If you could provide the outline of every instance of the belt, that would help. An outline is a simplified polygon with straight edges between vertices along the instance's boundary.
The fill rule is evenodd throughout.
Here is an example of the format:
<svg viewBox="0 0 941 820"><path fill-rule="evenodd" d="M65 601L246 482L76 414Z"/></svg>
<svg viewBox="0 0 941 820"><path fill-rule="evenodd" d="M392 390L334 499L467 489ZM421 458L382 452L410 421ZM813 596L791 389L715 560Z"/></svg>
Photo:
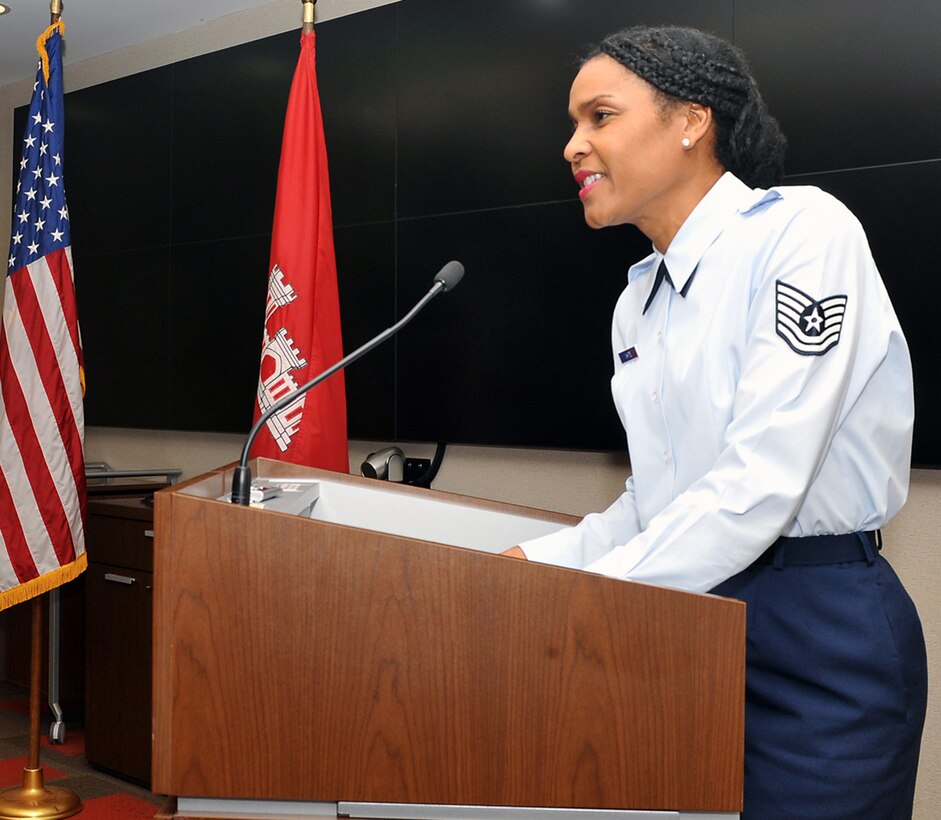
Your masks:
<svg viewBox="0 0 941 820"><path fill-rule="evenodd" d="M876 554L882 547L881 531L877 530L844 534L798 537L781 537L756 560L756 564L770 564L779 570L787 565L822 565L864 561L871 564L875 561Z"/></svg>

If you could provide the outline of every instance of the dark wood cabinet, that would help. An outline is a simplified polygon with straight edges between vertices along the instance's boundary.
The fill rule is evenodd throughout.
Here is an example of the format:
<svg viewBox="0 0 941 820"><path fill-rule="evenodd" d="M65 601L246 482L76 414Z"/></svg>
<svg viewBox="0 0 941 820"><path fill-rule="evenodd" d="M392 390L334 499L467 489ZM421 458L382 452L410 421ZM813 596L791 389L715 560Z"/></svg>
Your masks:
<svg viewBox="0 0 941 820"><path fill-rule="evenodd" d="M89 764L144 785L149 785L151 762L151 708L153 557L153 510L138 499L110 499L90 501L86 542L90 562L85 574L86 674L86 756Z"/></svg>

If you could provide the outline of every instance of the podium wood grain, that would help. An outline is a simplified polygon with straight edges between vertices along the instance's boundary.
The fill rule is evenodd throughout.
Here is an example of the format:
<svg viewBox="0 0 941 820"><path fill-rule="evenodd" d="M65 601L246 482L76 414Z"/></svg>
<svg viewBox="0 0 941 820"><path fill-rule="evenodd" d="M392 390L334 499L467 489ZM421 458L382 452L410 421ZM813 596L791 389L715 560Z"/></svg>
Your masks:
<svg viewBox="0 0 941 820"><path fill-rule="evenodd" d="M153 790L168 795L294 800L734 811L741 807L744 692L744 606L737 602L667 590L433 543L224 503L175 490L158 493L155 553L154 745ZM205 495L212 496L225 476L204 477Z"/></svg>

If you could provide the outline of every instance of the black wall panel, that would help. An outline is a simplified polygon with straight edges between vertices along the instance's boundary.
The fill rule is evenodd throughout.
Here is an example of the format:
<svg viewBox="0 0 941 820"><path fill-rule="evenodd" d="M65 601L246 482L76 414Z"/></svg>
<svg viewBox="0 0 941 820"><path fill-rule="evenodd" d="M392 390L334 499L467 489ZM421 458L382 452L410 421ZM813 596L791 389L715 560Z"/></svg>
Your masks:
<svg viewBox="0 0 941 820"><path fill-rule="evenodd" d="M394 222L390 221L336 226L334 231L345 353L351 353L397 321L395 297L395 256L396 228ZM346 383L348 427L352 436L385 440L395 439L395 423L396 339L393 338L352 364L345 373ZM420 332L423 328L417 324L407 328L404 332Z"/></svg>
<svg viewBox="0 0 941 820"><path fill-rule="evenodd" d="M73 250L77 267L87 253L119 252L134 248L166 247L170 242L171 196L173 185L171 146L171 69L167 66L68 94L66 100L65 180L72 228Z"/></svg>
<svg viewBox="0 0 941 820"><path fill-rule="evenodd" d="M817 184L841 196L862 220L912 346L917 382L916 464L941 464L941 441L928 422L940 397L931 368L941 342L931 308L938 296L931 275L939 251L932 219L938 211L940 111L934 80L941 75L941 55L931 33L941 27L941 6L928 0L893 6L869 0L782 4L768 0L596 0L405 0L317 25L318 73L330 163L345 350L352 350L394 322L426 290L435 271L452 257L464 262L468 274L457 291L441 297L397 337L347 370L350 431L352 437L617 450L624 440L608 395L610 315L630 264L649 251L649 243L633 228L594 232L585 227L562 149L568 137L567 94L579 57L606 32L635 23L695 25L732 39L745 49L771 108L789 137L789 180ZM248 430L257 375L272 215L284 111L298 51L298 32L290 32L66 95L68 130L66 178L73 217L73 247L90 386L87 411L88 424L198 430Z"/></svg>
<svg viewBox="0 0 941 820"><path fill-rule="evenodd" d="M330 21L317 27L318 88L320 92L332 184L331 189L334 223L339 226L369 222L391 222L395 216L397 116L397 75L395 58L397 7L393 5ZM297 33L289 33L287 53L296 60ZM350 265L345 272L354 275L360 268Z"/></svg>
<svg viewBox="0 0 941 820"><path fill-rule="evenodd" d="M270 236L262 234L216 240L175 244L171 251L168 303L170 407L169 428L180 429L243 432L251 427L254 395L258 380L258 364L262 342L267 281L264 275L269 259ZM254 360L254 369L245 365Z"/></svg>
<svg viewBox="0 0 941 820"><path fill-rule="evenodd" d="M168 353L169 341L169 276L169 249L165 246L101 254L85 253L79 263L77 254L73 254L76 271L76 295L78 300L86 376L85 423L115 427L170 428L169 404L173 399L170 388Z"/></svg>
<svg viewBox="0 0 941 820"><path fill-rule="evenodd" d="M172 204L172 240L174 244L271 233L284 114L293 70L297 60L297 33L290 36L281 35L176 63L172 67ZM271 146L274 150L258 150Z"/></svg>
<svg viewBox="0 0 941 820"><path fill-rule="evenodd" d="M936 33L941 29L941 4L934 0L912 0L892 5L876 0L793 0L783 3L778 0L735 0L735 41L745 50L769 106L789 137L788 173L801 173L915 161L941 156L941 108L938 104L938 79L941 75L941 54Z"/></svg>
<svg viewBox="0 0 941 820"><path fill-rule="evenodd" d="M492 444L592 448L623 447L624 437L610 398L610 312L625 283L629 261L649 252L649 245L636 230L627 228L598 232L585 227L578 201L479 211L402 221L399 230L399 308L400 314L427 289L427 270L450 255L462 260L468 271L458 290L444 296L419 320L422 326L404 330L398 341L398 431L404 439L486 442Z"/></svg>

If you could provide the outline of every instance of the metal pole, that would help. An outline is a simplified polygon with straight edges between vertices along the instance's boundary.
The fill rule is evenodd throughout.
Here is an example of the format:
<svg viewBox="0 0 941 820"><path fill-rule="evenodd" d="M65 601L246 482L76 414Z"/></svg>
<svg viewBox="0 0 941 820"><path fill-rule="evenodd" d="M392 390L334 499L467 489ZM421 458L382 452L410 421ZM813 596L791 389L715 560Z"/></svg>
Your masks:
<svg viewBox="0 0 941 820"><path fill-rule="evenodd" d="M42 644L42 599L39 595L32 599L31 606L31 662L30 685L30 720L27 768L35 770L39 768L41 709L40 705L41 691Z"/></svg>
<svg viewBox="0 0 941 820"><path fill-rule="evenodd" d="M65 727L62 710L59 702L60 682L60 615L61 609L60 588L56 587L48 593L49 600L48 625L48 704L53 714L53 719L49 731L49 738L51 743L65 743Z"/></svg>
<svg viewBox="0 0 941 820"><path fill-rule="evenodd" d="M23 771L22 787L10 788L0 791L0 820L22 820L28 818L51 820L69 817L80 812L82 808L82 802L75 793L62 787L45 787L43 771L39 763L40 751L42 635L43 602L41 596L35 596L32 600L30 692L30 721L27 764Z"/></svg>

